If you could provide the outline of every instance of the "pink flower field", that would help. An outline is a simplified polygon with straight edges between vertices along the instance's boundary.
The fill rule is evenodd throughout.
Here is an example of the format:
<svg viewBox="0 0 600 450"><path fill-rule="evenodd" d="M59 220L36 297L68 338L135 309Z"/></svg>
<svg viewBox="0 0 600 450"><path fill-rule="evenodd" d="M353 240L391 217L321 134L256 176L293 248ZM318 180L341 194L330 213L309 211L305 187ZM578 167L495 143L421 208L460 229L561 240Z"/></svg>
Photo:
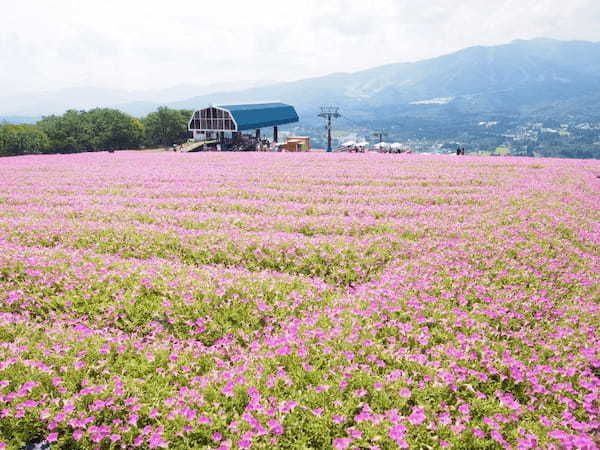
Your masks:
<svg viewBox="0 0 600 450"><path fill-rule="evenodd" d="M489 449L597 449L600 442L600 161L395 155L119 152L2 158L0 166L0 448L19 449L36 442L49 443L52 449L170 448L175 449L283 448L298 449L484 448Z"/></svg>

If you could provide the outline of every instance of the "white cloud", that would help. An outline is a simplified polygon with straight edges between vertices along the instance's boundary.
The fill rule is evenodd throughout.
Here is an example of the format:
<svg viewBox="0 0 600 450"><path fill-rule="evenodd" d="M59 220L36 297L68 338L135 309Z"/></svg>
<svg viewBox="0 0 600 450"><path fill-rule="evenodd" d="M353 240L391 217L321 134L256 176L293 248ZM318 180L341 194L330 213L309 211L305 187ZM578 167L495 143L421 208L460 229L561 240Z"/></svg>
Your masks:
<svg viewBox="0 0 600 450"><path fill-rule="evenodd" d="M268 0L213 2L198 0L175 0L156 2L148 0L21 0L3 6L0 18L0 92L39 91L77 85L108 87L119 89L147 89L172 86L182 83L209 84L224 81L260 80L288 80L320 75L336 71L353 71L387 63L422 59L450 52L471 45L494 45L516 39L542 36L566 39L600 40L600 4L595 0L573 0L566 2L551 0L461 0L431 0L425 3L414 0L354 0L302 1Z"/></svg>

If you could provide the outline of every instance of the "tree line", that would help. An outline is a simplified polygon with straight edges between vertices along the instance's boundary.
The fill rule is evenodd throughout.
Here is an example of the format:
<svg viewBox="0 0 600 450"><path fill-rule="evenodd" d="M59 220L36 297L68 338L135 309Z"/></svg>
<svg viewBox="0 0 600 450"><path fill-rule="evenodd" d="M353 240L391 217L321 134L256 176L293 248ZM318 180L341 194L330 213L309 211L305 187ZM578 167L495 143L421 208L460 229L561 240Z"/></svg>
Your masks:
<svg viewBox="0 0 600 450"><path fill-rule="evenodd" d="M131 116L116 109L100 108L87 111L70 110L61 115L46 116L36 123L15 125L6 123L0 124L0 156L33 154L72 153L91 151L99 151L129 149L136 149L144 147L169 146L185 142L188 137L188 123L193 111L171 109L166 107L162 107L140 119Z"/></svg>

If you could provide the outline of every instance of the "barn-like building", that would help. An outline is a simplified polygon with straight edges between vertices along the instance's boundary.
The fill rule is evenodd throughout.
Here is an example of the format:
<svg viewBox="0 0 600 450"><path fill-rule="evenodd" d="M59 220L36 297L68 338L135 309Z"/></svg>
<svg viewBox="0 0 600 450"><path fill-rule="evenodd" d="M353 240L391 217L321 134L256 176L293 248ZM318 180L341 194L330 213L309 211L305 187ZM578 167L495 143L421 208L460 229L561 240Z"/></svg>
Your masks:
<svg viewBox="0 0 600 450"><path fill-rule="evenodd" d="M284 103L274 102L270 103L240 104L234 105L212 105L194 112L189 122L189 129L195 141L216 141L224 145L246 142L241 132L252 130L254 131L253 139L260 140L262 128L273 127L273 141L278 143L278 126L298 122L299 118L294 107Z"/></svg>

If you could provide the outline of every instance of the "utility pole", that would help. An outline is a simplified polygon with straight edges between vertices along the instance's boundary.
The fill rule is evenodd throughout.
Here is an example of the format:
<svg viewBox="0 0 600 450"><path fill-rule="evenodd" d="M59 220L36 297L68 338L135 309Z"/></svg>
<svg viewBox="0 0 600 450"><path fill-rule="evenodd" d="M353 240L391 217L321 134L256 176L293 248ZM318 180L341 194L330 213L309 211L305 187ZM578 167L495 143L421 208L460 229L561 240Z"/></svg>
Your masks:
<svg viewBox="0 0 600 450"><path fill-rule="evenodd" d="M387 137L387 133L381 132L380 131L375 133L374 132L374 137L377 137L379 139L379 143L381 144L383 140L383 137Z"/></svg>
<svg viewBox="0 0 600 450"><path fill-rule="evenodd" d="M321 106L321 112L318 116L325 119L326 123L327 135L327 152L332 152L332 119L341 117L341 114L339 114L339 108L334 106Z"/></svg>

